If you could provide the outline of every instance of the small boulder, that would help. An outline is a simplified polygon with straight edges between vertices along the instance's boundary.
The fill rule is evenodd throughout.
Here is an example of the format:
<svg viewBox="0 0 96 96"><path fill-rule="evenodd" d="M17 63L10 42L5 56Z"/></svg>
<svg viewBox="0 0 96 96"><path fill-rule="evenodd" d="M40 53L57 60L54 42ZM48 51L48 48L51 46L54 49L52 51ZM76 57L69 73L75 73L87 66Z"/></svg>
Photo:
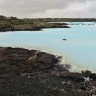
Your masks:
<svg viewBox="0 0 96 96"><path fill-rule="evenodd" d="M62 40L66 40L68 39L64 39Z"/></svg>

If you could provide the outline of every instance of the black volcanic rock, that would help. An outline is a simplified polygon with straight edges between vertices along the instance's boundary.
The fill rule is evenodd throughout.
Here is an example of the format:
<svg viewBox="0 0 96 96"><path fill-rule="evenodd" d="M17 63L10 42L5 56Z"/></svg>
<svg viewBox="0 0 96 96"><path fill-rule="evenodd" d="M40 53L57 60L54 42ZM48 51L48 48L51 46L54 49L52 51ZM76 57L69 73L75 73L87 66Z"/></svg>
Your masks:
<svg viewBox="0 0 96 96"><path fill-rule="evenodd" d="M54 55L36 50L30 50L22 48L0 47L0 96L92 96L92 94L95 96L96 94L96 81L92 80L86 82L81 79L83 78L81 73L69 72L66 68L59 64L60 58L62 57L57 57ZM91 74L91 77L89 78L95 78L96 74Z"/></svg>
<svg viewBox="0 0 96 96"><path fill-rule="evenodd" d="M34 58L31 58L30 63L31 63L33 67L40 69L46 69L50 68L54 66L54 64L58 63L59 60L53 55L42 52L39 53L32 57Z"/></svg>
<svg viewBox="0 0 96 96"><path fill-rule="evenodd" d="M20 74L26 72L28 73L34 71L32 70L41 69L47 69L51 68L52 69L55 65L55 64L59 62L58 58L54 55L48 53L40 52L38 54L37 50L29 50L21 48L13 48L9 47L5 48L1 47L3 48L0 48L0 73L5 72L5 74L9 70L11 72L15 72L16 74Z"/></svg>

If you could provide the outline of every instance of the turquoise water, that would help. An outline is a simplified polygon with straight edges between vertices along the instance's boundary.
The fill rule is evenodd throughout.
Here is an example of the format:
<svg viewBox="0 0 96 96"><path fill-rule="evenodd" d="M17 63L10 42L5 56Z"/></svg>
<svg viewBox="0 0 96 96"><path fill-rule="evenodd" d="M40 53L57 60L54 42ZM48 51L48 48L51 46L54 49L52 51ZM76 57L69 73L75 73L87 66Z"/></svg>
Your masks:
<svg viewBox="0 0 96 96"><path fill-rule="evenodd" d="M71 71L75 71L86 70L86 69L90 70L94 72L96 72L96 38L96 23L94 22L83 22L85 23L79 22L70 23L72 22L68 23L71 24L71 28L61 28L51 29L53 28L48 29L44 29L41 31L36 31L28 32L30 31L25 31L17 32L19 31L13 32L5 32L0 33L0 46L6 46L21 47L37 49L44 50L52 53L57 54L64 57L63 59L64 59L62 63L71 64L73 66ZM62 39L66 38L67 39L66 41L62 40Z"/></svg>

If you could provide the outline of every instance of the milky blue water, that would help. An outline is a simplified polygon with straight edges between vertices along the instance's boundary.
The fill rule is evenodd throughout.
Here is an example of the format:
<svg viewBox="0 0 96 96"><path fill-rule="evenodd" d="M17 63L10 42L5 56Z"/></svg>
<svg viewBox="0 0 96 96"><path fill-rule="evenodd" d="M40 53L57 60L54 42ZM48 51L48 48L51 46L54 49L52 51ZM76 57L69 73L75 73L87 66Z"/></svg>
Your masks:
<svg viewBox="0 0 96 96"><path fill-rule="evenodd" d="M64 57L64 62L62 63L71 64L73 66L72 69L72 71L76 71L85 70L87 69L92 71L95 72L96 72L96 23L94 22L77 22L71 23L70 21L69 26L72 28L61 28L51 29L53 28L48 29L44 29L41 31L27 31L5 32L6 33L2 32L0 34L0 46L6 46L21 47L37 49L43 50L47 50L47 52L51 52L52 53L57 54ZM63 39L67 38L66 39L68 40L61 40Z"/></svg>

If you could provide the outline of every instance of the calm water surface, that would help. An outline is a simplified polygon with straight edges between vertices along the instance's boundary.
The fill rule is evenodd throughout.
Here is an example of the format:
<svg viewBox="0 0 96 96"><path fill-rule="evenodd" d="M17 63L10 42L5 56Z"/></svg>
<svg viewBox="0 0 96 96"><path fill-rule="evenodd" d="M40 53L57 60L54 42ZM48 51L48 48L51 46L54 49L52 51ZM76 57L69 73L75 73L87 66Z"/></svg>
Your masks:
<svg viewBox="0 0 96 96"><path fill-rule="evenodd" d="M71 24L71 28L61 28L51 29L53 28L48 29L44 29L41 31L31 31L33 32L27 31L23 31L17 32L19 31L13 32L5 32L0 33L0 46L6 46L21 47L32 48L34 49L47 50L47 52L49 52L60 55L64 57L64 62L62 63L65 63L73 65L72 70L73 71L78 71L87 69L92 71L95 72L96 72L96 23L94 22L83 22L85 23L79 22L75 23L77 22L71 23L72 22L68 23ZM61 39L66 39L64 38L68 39L65 41Z"/></svg>

